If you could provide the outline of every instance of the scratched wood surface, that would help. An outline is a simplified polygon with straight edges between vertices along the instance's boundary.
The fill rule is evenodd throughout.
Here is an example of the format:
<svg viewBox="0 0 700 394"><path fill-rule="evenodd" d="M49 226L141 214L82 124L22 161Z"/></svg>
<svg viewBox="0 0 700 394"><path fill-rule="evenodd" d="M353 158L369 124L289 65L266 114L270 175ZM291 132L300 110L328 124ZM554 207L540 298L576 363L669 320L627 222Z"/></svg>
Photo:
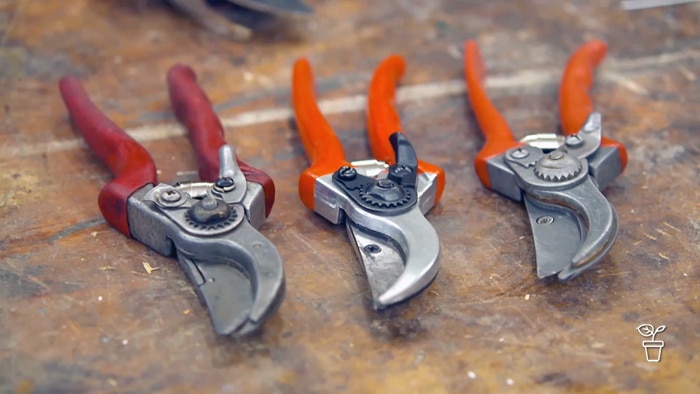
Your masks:
<svg viewBox="0 0 700 394"><path fill-rule="evenodd" d="M315 0L316 16L277 34L261 34L249 43L232 42L205 31L156 0L96 0L52 1L2 0L0 10L0 391L21 393L88 392L526 392L697 392L700 388L700 268L700 194L698 188L700 160L700 4L631 12L621 11L618 1L521 1ZM227 126L227 137L243 159L273 175L277 186L277 204L262 231L278 248L285 262L288 293L283 304L261 334L242 341L217 336L178 264L119 234L102 220L96 201L99 189L112 176L84 146L70 124L57 91L57 80L68 73L79 77L100 107L149 149L164 181L196 168L190 147L169 107L164 80L166 69L179 61L192 65ZM407 132L422 158L445 168L448 182L442 201L428 216L442 240L441 273L429 289L411 302L381 313L372 312L366 283L343 230L306 210L297 197L297 175L308 165L289 113L289 82L293 59L306 55L315 67L319 96L351 159L368 157L362 98L374 67L386 54L404 54L409 64L398 106ZM597 267L568 285L536 279L531 233L523 207L482 188L475 175L472 161L482 142L462 86L461 44L468 38L478 39L487 62L489 91L517 134L557 131L557 83L568 55L587 38L605 38L610 48L593 92L597 108L603 113L606 133L629 146L629 168L605 193L620 215L620 237L607 258ZM668 326L657 338L666 342L661 363L647 363L637 326L643 323ZM144 262L157 269L147 274Z"/></svg>

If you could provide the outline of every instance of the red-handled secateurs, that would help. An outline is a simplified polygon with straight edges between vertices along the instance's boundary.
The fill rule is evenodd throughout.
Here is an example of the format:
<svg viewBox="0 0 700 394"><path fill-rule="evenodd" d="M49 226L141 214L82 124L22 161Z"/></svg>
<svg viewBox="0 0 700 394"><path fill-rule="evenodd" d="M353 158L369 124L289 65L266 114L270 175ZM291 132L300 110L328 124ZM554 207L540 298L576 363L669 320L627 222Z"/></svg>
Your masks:
<svg viewBox="0 0 700 394"><path fill-rule="evenodd" d="M440 245L436 231L424 216L440 199L444 186L445 175L441 168L419 160L411 144L401 131L399 116L393 107L396 84L405 71L405 61L398 55L387 57L378 67L372 80L368 97L368 132L370 144L376 160L347 162L340 142L315 102L312 70L307 60L301 59L295 63L293 77L293 104L297 123L304 147L312 165L302 173L299 182L299 193L305 205L334 224L345 223L354 248L368 278L376 309L381 309L405 300L417 294L427 286L437 274Z"/></svg>
<svg viewBox="0 0 700 394"><path fill-rule="evenodd" d="M269 213L274 202L274 184L268 175L236 159L234 149L225 142L223 128L206 95L197 84L194 72L188 66L176 65L169 70L167 78L171 102L179 120L186 125L196 156L201 181L171 185L157 182L155 163L146 150L107 117L93 104L79 81L71 76L60 80L60 91L74 124L89 146L116 177L101 189L98 200L101 212L110 225L126 235L132 237L165 256L175 255L195 287L202 303L208 308L215 331L219 334L246 334L259 328L281 303L284 292L284 274L281 258L274 245L257 230Z"/></svg>
<svg viewBox="0 0 700 394"><path fill-rule="evenodd" d="M617 212L600 191L610 184L625 168L627 161L627 151L621 143L602 136L601 114L594 112L589 90L592 86L595 69L605 55L606 43L594 40L583 45L570 58L563 75L560 88L560 116L564 137L551 134L531 135L517 142L505 120L489 99L482 84L484 76L484 65L476 42L470 41L465 44L464 66L469 99L479 125L486 140L483 148L476 157L475 166L481 182L487 187L517 201L525 201L534 237L538 276L545 277L556 274L562 280L571 279L600 261L607 253L616 239L618 224Z"/></svg>

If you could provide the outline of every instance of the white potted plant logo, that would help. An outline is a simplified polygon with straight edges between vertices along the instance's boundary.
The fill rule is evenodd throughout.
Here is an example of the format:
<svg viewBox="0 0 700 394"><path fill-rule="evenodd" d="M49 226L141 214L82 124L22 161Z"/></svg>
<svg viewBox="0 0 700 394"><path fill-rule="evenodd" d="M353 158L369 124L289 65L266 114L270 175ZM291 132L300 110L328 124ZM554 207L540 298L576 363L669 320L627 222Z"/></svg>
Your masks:
<svg viewBox="0 0 700 394"><path fill-rule="evenodd" d="M666 329L666 325L661 325L655 329L653 325L649 324L642 324L636 328L642 336L647 338L651 337L651 340L643 341L642 343L645 349L647 362L660 362L662 350L664 346L664 341L659 341L655 340L655 336Z"/></svg>

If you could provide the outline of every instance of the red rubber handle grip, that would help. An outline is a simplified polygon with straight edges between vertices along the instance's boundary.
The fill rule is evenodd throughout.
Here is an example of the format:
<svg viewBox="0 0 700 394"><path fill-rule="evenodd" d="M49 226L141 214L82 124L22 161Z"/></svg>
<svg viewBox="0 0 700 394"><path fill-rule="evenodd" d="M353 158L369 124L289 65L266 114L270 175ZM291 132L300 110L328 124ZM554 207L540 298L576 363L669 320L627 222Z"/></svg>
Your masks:
<svg viewBox="0 0 700 394"><path fill-rule="evenodd" d="M195 73L189 66L179 64L170 68L167 75L167 81L171 103L179 121L185 125L188 131L189 138L194 149L200 177L203 181L214 182L218 178L219 170L219 162L218 151L226 142L224 138L224 129L206 94L197 83ZM263 188L265 196L266 218L270 214L275 198L275 186L273 180L263 171L250 166L237 158L238 165L248 181L260 184Z"/></svg>
<svg viewBox="0 0 700 394"><path fill-rule="evenodd" d="M130 232L127 214L127 200L136 191L146 185L157 183L156 167L149 153L144 148L101 112L90 99L79 80L73 77L63 77L59 83L59 90L75 126L90 148L110 170L115 178L101 189L98 199L98 204L103 215L107 222L119 231L130 237Z"/></svg>
<svg viewBox="0 0 700 394"><path fill-rule="evenodd" d="M598 40L591 40L579 47L570 58L567 64L561 80L559 101L560 111L560 119L564 135L576 134L583 125L588 117L593 111L593 101L589 92L593 85L595 70L606 55L607 49L605 42ZM623 171L627 167L628 155L625 145L608 137L602 137L601 146L610 147L617 149Z"/></svg>

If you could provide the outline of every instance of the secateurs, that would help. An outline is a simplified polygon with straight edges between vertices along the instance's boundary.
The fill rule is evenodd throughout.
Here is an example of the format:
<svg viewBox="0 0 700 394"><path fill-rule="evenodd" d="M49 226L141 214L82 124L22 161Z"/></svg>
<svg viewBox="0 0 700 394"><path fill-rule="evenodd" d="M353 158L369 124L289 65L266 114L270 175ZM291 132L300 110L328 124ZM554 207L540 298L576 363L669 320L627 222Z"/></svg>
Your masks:
<svg viewBox="0 0 700 394"><path fill-rule="evenodd" d="M154 161L145 149L108 118L93 104L79 81L71 76L60 80L60 92L75 125L89 146L116 177L101 189L98 200L100 209L107 222L123 234L136 239L164 256L175 256L193 284L202 303L208 308L215 331L219 334L247 334L259 328L281 303L284 292L284 274L281 258L273 244L257 230L270 212L275 196L274 184L268 175L237 160L233 148L225 142L222 126L205 94L197 84L194 72L188 66L176 65L169 70L167 78L171 102L180 121L186 125L196 156L201 181L173 184L158 183Z"/></svg>
<svg viewBox="0 0 700 394"><path fill-rule="evenodd" d="M583 45L570 58L563 75L560 87L560 119L565 137L557 138L549 133L525 137L522 141L516 141L507 123L489 99L482 84L484 76L484 66L477 43L469 40L465 45L464 67L469 99L479 125L486 140L483 148L476 157L475 165L478 176L485 186L516 201L524 200L531 224L535 246L538 276L542 278L557 274L559 279L564 281L575 277L601 260L613 245L618 232L618 218L614 208L600 191L610 184L625 168L627 161L627 150L621 143L602 136L601 114L592 111L593 105L589 94L595 69L604 56L607 48L604 42L594 40Z"/></svg>
<svg viewBox="0 0 700 394"><path fill-rule="evenodd" d="M440 199L444 187L445 177L442 168L419 160L412 146L401 130L399 117L394 108L395 85L405 72L405 60L395 55L387 58L378 67L371 82L368 98L367 115L369 141L376 160L347 162L340 142L315 102L312 69L307 59L300 59L294 64L293 79L293 106L302 141L311 166L302 173L299 182L300 198L306 206L334 224L345 223L348 234L368 279L375 309L381 309L408 299L423 290L437 275L440 246L436 231L424 216Z"/></svg>

